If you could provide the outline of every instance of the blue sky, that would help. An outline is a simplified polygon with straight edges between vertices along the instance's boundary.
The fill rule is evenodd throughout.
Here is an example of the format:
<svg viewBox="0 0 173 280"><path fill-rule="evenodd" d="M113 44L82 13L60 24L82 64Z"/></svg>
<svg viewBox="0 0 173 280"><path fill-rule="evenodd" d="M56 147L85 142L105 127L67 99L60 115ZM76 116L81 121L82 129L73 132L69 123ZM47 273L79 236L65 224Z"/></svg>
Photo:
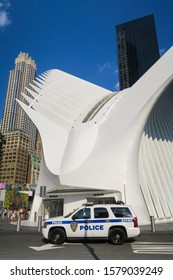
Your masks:
<svg viewBox="0 0 173 280"><path fill-rule="evenodd" d="M48 0L0 0L0 118L1 120L3 110L9 72L14 66L14 61L20 52L27 52L35 60L37 67L37 76L47 70L55 68L59 69L106 88L115 91L118 80L117 61L115 31L115 25L150 14L154 13L160 51L162 54L173 45L173 1L171 0Z"/></svg>

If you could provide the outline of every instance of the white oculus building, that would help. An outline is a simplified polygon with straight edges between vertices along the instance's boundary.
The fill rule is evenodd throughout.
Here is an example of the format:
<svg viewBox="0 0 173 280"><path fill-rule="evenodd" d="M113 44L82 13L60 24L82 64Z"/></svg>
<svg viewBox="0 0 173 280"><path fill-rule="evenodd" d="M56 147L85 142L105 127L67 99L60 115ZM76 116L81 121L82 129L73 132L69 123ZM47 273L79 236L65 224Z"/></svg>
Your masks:
<svg viewBox="0 0 173 280"><path fill-rule="evenodd" d="M44 158L42 164L39 179L31 213L30 220L34 219L34 213L40 211L41 200L39 196L40 186L47 186L47 192L44 203L52 207L52 214L64 214L88 201L94 201L106 203L121 200L133 207L141 224L149 222L149 217L154 216L156 222L172 221L173 215L173 48L172 48L154 64L132 87L116 93L110 91L58 70L50 70L41 75L32 85L33 91L30 90L31 98L23 94L29 105L18 100L19 103L37 127L40 133L42 141Z"/></svg>

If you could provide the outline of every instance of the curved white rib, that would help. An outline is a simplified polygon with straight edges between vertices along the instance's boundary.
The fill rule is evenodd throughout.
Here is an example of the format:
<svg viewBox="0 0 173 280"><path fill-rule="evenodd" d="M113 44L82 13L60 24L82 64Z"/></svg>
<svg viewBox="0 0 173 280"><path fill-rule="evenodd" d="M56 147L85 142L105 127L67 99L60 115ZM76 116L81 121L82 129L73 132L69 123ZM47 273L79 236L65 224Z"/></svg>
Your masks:
<svg viewBox="0 0 173 280"><path fill-rule="evenodd" d="M46 167L44 166L46 173L50 172L50 178L57 176L57 183L63 186L119 191L126 203L131 204L137 213L140 221L147 220L152 214L158 221L173 218L173 93L173 48L172 48L131 87L113 96L111 92L58 70L48 71L40 76L35 83L31 86L33 90L27 90L29 95L25 98L30 105L18 101L23 108L33 121L40 132L42 140ZM38 182L44 186L44 181L52 183L42 171L42 177Z"/></svg>
<svg viewBox="0 0 173 280"><path fill-rule="evenodd" d="M173 84L171 83L167 89L165 89L158 101L154 107L149 117L145 126L143 135L141 141L139 157L139 169L140 183L142 190L150 215L154 215L155 219L163 219L173 217L173 109Z"/></svg>

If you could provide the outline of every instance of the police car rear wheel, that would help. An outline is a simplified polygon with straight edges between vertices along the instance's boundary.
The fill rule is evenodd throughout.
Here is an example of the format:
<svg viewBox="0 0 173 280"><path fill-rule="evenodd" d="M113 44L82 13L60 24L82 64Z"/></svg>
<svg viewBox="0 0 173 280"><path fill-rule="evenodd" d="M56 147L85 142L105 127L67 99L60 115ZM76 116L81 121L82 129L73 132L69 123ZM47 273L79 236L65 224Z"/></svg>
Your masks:
<svg viewBox="0 0 173 280"><path fill-rule="evenodd" d="M64 230L60 229L54 229L50 234L50 239L51 243L56 244L60 244L64 243L64 242L66 238L66 236Z"/></svg>
<svg viewBox="0 0 173 280"><path fill-rule="evenodd" d="M109 240L112 244L116 245L120 245L124 243L126 239L125 232L121 229L113 229L112 231L111 229L109 236Z"/></svg>

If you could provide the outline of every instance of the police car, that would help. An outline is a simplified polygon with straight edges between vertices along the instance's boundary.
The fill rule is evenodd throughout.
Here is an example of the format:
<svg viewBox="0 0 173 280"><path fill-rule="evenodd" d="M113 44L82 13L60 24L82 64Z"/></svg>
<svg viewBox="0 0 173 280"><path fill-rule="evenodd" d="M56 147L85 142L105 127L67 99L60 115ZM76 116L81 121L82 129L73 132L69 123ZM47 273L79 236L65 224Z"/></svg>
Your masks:
<svg viewBox="0 0 173 280"><path fill-rule="evenodd" d="M124 205L110 204L104 205L98 204L93 206L89 205L86 205L72 212L65 216L51 218L45 221L42 229L42 233L44 238L50 241L54 244L61 244L68 240L77 239L100 239L100 238L108 240L111 243L117 245L123 244L128 238L132 238L136 237L140 234L140 230L138 226L138 221L136 216L131 207Z"/></svg>

